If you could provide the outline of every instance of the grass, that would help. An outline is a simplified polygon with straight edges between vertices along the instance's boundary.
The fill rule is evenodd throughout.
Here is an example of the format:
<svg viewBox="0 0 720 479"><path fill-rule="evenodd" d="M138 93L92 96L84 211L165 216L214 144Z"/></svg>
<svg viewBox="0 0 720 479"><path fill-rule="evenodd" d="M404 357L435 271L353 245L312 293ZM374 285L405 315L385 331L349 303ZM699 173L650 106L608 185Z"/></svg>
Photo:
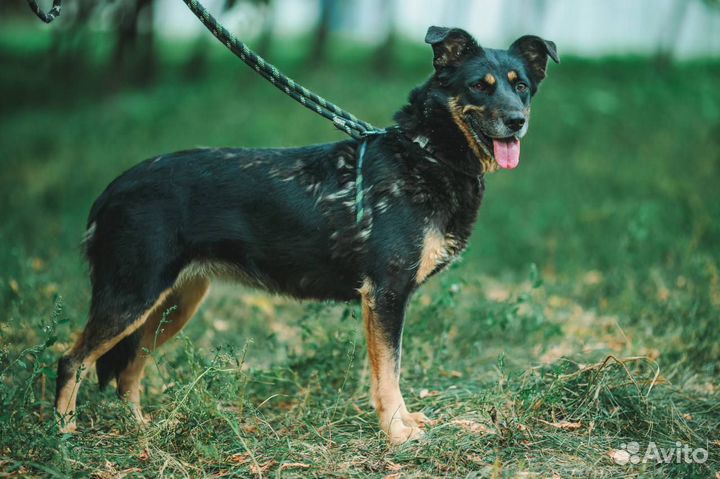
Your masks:
<svg viewBox="0 0 720 479"><path fill-rule="evenodd" d="M643 59L567 60L552 69L536 101L519 170L491 175L473 241L463 260L421 289L412 302L405 335L402 388L411 409L423 411L437 421L422 441L398 447L387 446L368 402L368 372L359 310L354 305L300 303L232 285L218 284L200 312L179 337L155 353L147 371L143 401L154 422L141 429L112 391L97 391L92 373L80 395L79 435L57 435L52 415L55 362L84 324L90 289L78 245L90 203L111 179L137 161L159 153L202 145L294 145L342 138L329 124L293 104L215 47L205 76L184 80L178 52L168 55L156 84L142 89L117 88L101 65L90 64L73 73L40 63L43 43L18 42L16 34L0 34L2 108L0 123L0 245L0 475L56 477L440 477L713 477L720 472L720 333L717 326L720 307L720 202L716 191L720 166L720 64L696 62L659 70ZM272 56L298 79L372 123L386 125L411 88L430 72L427 51L408 46L397 71L381 78L367 69L368 52L341 45L331 65L315 70L302 69L302 45L276 49ZM709 450L702 464L671 463L615 464L609 457L631 441L666 449L678 443Z"/></svg>

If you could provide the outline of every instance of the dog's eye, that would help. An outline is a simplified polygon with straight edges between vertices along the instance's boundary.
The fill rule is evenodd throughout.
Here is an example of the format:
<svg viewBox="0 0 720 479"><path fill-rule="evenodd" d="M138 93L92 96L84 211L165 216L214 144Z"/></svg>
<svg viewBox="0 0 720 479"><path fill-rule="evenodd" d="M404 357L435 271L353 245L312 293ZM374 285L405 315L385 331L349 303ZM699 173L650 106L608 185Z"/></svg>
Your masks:
<svg viewBox="0 0 720 479"><path fill-rule="evenodd" d="M525 83L521 82L517 82L515 86L515 90L520 93L525 93L523 92L527 91L528 87Z"/></svg>
<svg viewBox="0 0 720 479"><path fill-rule="evenodd" d="M479 91L483 91L487 90L488 86L483 80L480 80L472 85L472 88Z"/></svg>

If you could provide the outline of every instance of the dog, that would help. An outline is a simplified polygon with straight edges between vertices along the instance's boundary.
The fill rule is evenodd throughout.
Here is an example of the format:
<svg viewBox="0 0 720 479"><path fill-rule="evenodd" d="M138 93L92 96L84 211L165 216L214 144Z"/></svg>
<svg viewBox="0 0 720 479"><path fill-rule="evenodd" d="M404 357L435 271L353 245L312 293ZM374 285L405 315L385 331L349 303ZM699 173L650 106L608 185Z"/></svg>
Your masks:
<svg viewBox="0 0 720 479"><path fill-rule="evenodd" d="M527 133L531 100L545 76L549 58L559 63L555 43L533 36L522 36L506 50L484 49L463 29L432 26L424 39L432 46L434 72L426 82L412 91L407 104L395 115L396 125L364 139L292 148L245 149L227 148L199 149L178 152L146 160L117 177L96 200L90 211L83 247L89 264L92 293L88 322L73 348L59 360L55 406L62 432L75 431L76 399L81 380L94 362L101 387L115 378L118 394L130 403L134 416L141 422L140 385L147 354L171 338L190 320L206 296L212 278L225 278L301 299L361 302L371 373L371 397L382 430L394 445L421 437L428 418L420 412L408 412L399 385L403 322L409 298L422 284L457 258L467 246L484 192L485 173L518 167L521 138Z"/></svg>

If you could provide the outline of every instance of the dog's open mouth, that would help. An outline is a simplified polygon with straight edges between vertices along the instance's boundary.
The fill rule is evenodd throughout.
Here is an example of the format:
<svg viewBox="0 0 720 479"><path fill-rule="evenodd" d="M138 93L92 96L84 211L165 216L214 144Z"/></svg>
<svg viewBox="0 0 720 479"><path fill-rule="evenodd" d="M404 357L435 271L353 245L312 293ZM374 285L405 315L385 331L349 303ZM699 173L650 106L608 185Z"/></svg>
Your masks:
<svg viewBox="0 0 720 479"><path fill-rule="evenodd" d="M498 166L504 169L513 169L517 167L519 163L520 149L520 142L516 135L504 138L494 138L487 135L483 132L478 123L470 114L468 117L473 135L480 146L489 157L494 159Z"/></svg>

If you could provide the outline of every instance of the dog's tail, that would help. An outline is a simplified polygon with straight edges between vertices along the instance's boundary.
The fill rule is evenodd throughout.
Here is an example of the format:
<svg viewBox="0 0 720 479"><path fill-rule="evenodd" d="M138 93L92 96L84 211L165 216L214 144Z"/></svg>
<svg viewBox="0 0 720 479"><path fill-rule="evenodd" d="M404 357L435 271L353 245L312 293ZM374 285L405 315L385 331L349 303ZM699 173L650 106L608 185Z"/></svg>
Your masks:
<svg viewBox="0 0 720 479"><path fill-rule="evenodd" d="M98 219L109 202L109 198L111 194L112 183L94 202L89 213L86 225L86 229L81 242L82 250L92 269L92 251L97 231L97 225Z"/></svg>
<svg viewBox="0 0 720 479"><path fill-rule="evenodd" d="M98 378L98 383L101 390L105 388L112 378L117 380L120 374L130 363L137 355L137 351L140 345L140 332L136 331L123 339L111 349L97 360L96 365L96 370Z"/></svg>

